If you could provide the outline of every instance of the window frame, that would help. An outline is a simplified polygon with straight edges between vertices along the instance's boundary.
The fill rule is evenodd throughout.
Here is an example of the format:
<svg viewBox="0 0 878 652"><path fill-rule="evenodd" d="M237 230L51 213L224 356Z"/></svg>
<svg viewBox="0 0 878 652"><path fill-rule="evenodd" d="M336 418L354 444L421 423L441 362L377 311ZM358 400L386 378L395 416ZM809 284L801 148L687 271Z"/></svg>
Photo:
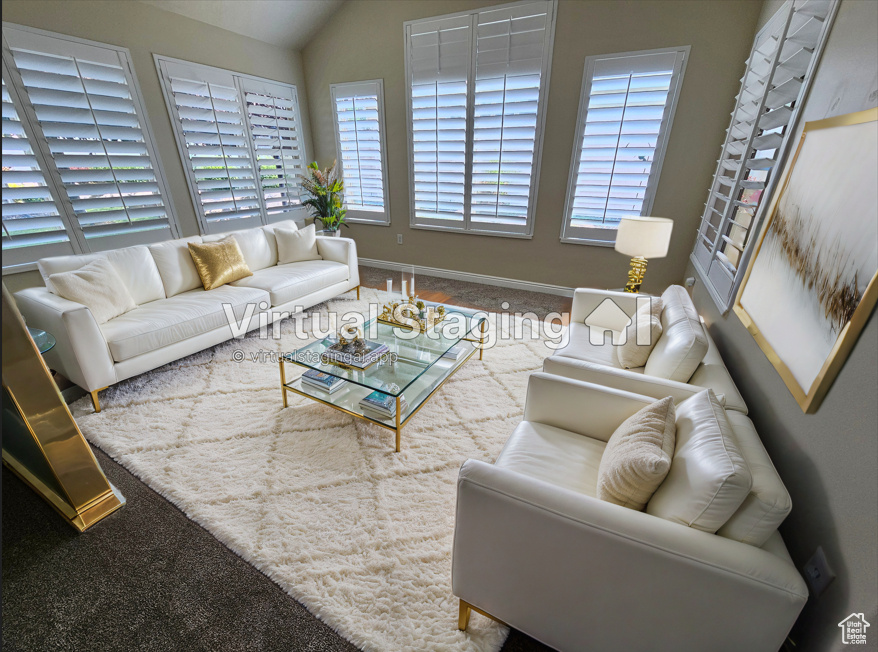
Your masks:
<svg viewBox="0 0 878 652"><path fill-rule="evenodd" d="M303 162L309 159L302 127L301 106L296 85L266 78L159 54L153 53L154 61L179 157L187 182L187 186L201 235L213 235L232 232L251 227L236 220L211 224L207 221L197 190L197 184L184 143L185 139L179 119L178 121L174 100L170 86L170 80L166 75L162 62L204 70L208 74L222 74L232 76L241 103L244 126L256 187L259 207L258 226L269 226L283 220L291 219L301 222L308 216L307 210L301 205L278 215L272 220L267 213L264 194L259 174L259 166L253 142L252 129L247 115L245 92L241 80L248 79L257 83L280 86L291 89L295 102L297 123ZM216 224L220 225L227 228L217 228Z"/></svg>
<svg viewBox="0 0 878 652"><path fill-rule="evenodd" d="M56 202L60 218L64 224L74 254L84 254L152 243L160 240L143 241L128 234L113 236L116 240L108 247L90 247L90 242L97 244L110 241L103 238L87 239L79 223L44 134L14 60L12 51L4 35L2 41L2 58L8 91L15 107L51 193ZM144 145L148 151L166 212L171 238L178 238L181 234L178 217L142 92L129 48L4 21L1 29L15 30L71 44L103 49L116 53L120 60L144 138ZM37 260L59 254L37 254L32 262L22 263L2 266L2 276L37 269ZM131 242L121 242L117 239L131 239Z"/></svg>
<svg viewBox="0 0 878 652"><path fill-rule="evenodd" d="M596 62L603 59L619 58L668 53L677 53L672 79L676 80L669 92L665 110L667 121L662 127L658 138L640 215L647 216L651 214L659 182L686 69L690 57L691 45L588 56L585 59L577 118L567 185L567 190L560 237L561 243L595 246L614 247L617 230L612 228L600 229L613 237L604 239L592 237L583 237L575 233L580 230L600 231L595 228L591 229L571 226L571 215L576 192L576 185L594 70Z"/></svg>
<svg viewBox="0 0 878 652"><path fill-rule="evenodd" d="M471 207L473 164L474 120L476 68L478 14L535 4L541 0L521 0L518 1L407 21L403 23L407 141L410 219L408 224L411 229L426 230L520 239L533 239L538 201L539 184L547 115L547 110L557 18L558 0L544 0L547 5L548 23L546 29L547 42L542 60L540 90L538 102L531 192L526 224L522 230L511 230L489 229L473 225L471 211L467 212L467 206ZM414 155L410 43L410 28L420 23L458 18L471 17L473 21L470 37L470 58L467 82L466 131L465 139L466 145L464 215L462 224L448 224L441 220L417 219L415 213Z"/></svg>
<svg viewBox="0 0 878 652"><path fill-rule="evenodd" d="M353 223L382 226L391 226L391 221L388 164L385 132L386 128L383 78L358 81L342 82L330 84L330 100L332 105L333 125L335 134L336 158L341 178L344 179L343 166L341 159L342 152L336 100L336 91L341 88L371 84L375 84L378 102L379 145L381 157L381 167L384 201L383 211L374 211L348 210L344 221Z"/></svg>

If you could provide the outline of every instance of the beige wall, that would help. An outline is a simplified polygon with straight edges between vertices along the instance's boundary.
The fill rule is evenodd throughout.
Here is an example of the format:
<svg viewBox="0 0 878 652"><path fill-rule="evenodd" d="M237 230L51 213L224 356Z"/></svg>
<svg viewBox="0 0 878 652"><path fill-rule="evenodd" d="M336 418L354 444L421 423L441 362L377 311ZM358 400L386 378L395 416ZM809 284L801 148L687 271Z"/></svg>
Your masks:
<svg viewBox="0 0 878 652"><path fill-rule="evenodd" d="M155 53L262 77L296 85L300 100L306 151L312 153L306 90L300 53L265 43L132 0L4 0L2 18L6 21L128 48L145 103L147 113L167 179L182 236L198 234L199 228L153 59ZM26 272L2 277L11 291L43 283L36 272Z"/></svg>
<svg viewBox="0 0 878 652"><path fill-rule="evenodd" d="M329 83L384 78L391 215L392 227L353 225L350 230L362 257L430 266L566 286L620 287L625 279L628 260L610 248L560 243L560 235L585 56L686 45L692 48L654 206L654 214L675 218L675 237L667 258L651 261L645 289L660 289L682 277L706 196L752 40L761 4L747 0L722 2L682 1L559 0L534 237L528 240L410 230L405 94L403 22L491 4L487 2L438 1L347 2L310 41L303 51L317 161L326 165L336 157L329 93ZM396 245L396 234L404 235L404 246Z"/></svg>
<svg viewBox="0 0 878 652"><path fill-rule="evenodd" d="M804 415L769 362L734 313L722 318L700 281L694 289L694 299L750 408L750 415L791 494L794 508L780 530L799 569L820 544L838 576L819 599L809 601L792 634L802 652L844 649L837 624L853 612L862 612L873 626L867 633L874 646L878 633L872 631L878 624L878 561L875 554L878 547L878 473L876 469L878 430L878 320L874 312L854 349L818 412L813 415ZM843 0L803 113L803 122L871 108L878 104L878 3L871 0Z"/></svg>

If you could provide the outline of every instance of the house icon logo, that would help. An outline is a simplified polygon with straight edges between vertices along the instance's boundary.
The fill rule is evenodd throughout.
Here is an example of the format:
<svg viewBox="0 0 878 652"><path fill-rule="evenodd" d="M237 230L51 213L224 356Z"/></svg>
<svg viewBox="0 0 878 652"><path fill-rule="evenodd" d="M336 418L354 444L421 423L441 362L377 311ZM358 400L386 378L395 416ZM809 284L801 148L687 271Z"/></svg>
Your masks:
<svg viewBox="0 0 878 652"><path fill-rule="evenodd" d="M866 629L871 626L865 619L863 613L853 613L837 625L842 629L842 640L844 644L867 645L867 638Z"/></svg>

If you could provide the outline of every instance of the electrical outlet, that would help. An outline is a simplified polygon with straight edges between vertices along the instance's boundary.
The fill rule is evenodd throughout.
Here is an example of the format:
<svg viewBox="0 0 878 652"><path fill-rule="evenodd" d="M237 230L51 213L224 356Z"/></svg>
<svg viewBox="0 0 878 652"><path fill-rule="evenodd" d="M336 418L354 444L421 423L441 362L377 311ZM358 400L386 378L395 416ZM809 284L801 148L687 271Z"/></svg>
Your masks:
<svg viewBox="0 0 878 652"><path fill-rule="evenodd" d="M685 279L685 287L690 288L694 286L696 282L696 281L695 277L689 277Z"/></svg>
<svg viewBox="0 0 878 652"><path fill-rule="evenodd" d="M401 234L397 234L397 243L400 245L404 244L403 243L403 234L399 233Z"/></svg>
<svg viewBox="0 0 878 652"><path fill-rule="evenodd" d="M815 552L803 568L805 578L811 590L811 594L815 598L819 597L830 583L835 579L836 575L829 565L822 547L818 546Z"/></svg>

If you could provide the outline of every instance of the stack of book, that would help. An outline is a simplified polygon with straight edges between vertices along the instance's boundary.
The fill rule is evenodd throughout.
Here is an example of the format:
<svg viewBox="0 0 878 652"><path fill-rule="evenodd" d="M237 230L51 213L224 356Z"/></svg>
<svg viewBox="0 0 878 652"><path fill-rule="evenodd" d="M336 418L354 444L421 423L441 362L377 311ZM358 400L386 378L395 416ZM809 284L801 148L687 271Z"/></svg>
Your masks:
<svg viewBox="0 0 878 652"><path fill-rule="evenodd" d="M311 369L302 374L302 384L304 388L314 389L331 394L346 385L347 381L338 377Z"/></svg>
<svg viewBox="0 0 878 652"><path fill-rule="evenodd" d="M458 360L465 354L465 350L463 346L457 345L447 350L441 357L444 359Z"/></svg>
<svg viewBox="0 0 878 652"><path fill-rule="evenodd" d="M396 397L378 391L374 391L362 399L359 404L365 416L380 420L386 420L395 418L396 414ZM404 397L400 396L400 408L403 413L407 410L407 403Z"/></svg>

